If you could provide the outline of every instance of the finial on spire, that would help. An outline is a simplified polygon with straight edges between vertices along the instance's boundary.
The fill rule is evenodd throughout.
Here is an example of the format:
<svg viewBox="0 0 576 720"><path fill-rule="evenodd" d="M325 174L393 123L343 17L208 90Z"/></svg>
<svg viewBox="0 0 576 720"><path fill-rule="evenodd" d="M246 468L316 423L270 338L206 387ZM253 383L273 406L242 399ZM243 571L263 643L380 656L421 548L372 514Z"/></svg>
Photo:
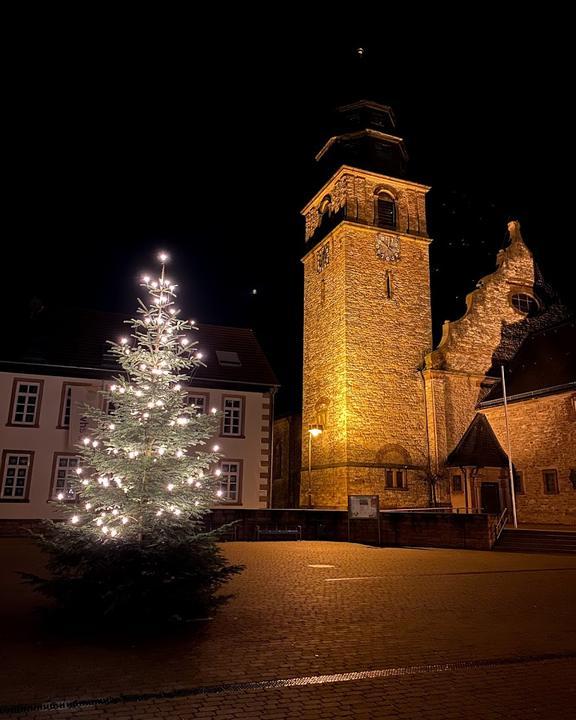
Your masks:
<svg viewBox="0 0 576 720"><path fill-rule="evenodd" d="M518 242L516 241L523 242L523 240L520 229L520 222L517 220L512 220L507 224L507 228L509 233L511 243Z"/></svg>

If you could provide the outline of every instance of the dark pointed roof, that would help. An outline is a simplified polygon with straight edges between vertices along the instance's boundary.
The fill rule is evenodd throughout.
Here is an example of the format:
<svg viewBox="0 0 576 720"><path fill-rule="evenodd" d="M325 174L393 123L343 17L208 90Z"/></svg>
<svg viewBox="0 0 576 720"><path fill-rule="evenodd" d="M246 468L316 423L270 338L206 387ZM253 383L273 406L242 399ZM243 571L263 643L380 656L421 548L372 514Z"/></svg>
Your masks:
<svg viewBox="0 0 576 720"><path fill-rule="evenodd" d="M532 333L524 340L517 353L505 370L507 396L509 400L520 399L531 394L546 394L576 385L576 320L572 318L561 323ZM497 404L503 399L502 384L497 382L479 405Z"/></svg>
<svg viewBox="0 0 576 720"><path fill-rule="evenodd" d="M403 139L397 133L394 115L390 107L368 100L362 100L343 106L338 109L326 142L317 155L319 177L328 178L339 168L344 165L394 177L405 177L408 157Z"/></svg>
<svg viewBox="0 0 576 720"><path fill-rule="evenodd" d="M478 412L456 447L449 455L446 462L447 467L504 467L508 465L508 458L501 446L485 415Z"/></svg>

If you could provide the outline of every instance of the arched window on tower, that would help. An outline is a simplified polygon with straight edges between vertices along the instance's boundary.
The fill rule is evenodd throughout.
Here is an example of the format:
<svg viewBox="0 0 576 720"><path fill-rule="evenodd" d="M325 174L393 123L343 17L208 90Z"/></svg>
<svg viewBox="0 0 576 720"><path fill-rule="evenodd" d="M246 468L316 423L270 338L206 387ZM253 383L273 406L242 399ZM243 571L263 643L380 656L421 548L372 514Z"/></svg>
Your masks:
<svg viewBox="0 0 576 720"><path fill-rule="evenodd" d="M396 215L396 204L392 195L385 191L381 191L376 195L375 220L375 224L379 227L390 229L396 229L396 224L397 220Z"/></svg>

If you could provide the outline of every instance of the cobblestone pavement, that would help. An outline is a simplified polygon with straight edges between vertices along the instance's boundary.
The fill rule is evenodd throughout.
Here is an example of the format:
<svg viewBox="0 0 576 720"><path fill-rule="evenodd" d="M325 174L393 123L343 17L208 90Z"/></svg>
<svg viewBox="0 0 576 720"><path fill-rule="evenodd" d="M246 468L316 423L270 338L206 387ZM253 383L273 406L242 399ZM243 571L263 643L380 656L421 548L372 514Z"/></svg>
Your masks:
<svg viewBox="0 0 576 720"><path fill-rule="evenodd" d="M77 718L143 719L148 718L249 719L318 718L576 718L576 557L445 550L378 548L343 543L307 542L227 543L224 550L232 562L244 562L247 570L229 584L235 598L212 619L200 623L196 632L141 639L57 636L42 630L32 611L37 599L29 589L12 580L14 569L36 569L38 560L32 547L21 540L0 541L0 580L3 588L0 693L0 717L42 720ZM108 703L50 710L29 707L36 702L108 698ZM271 681L289 678L309 678L299 684L277 687ZM125 694L150 697L136 702L121 700ZM7 705L27 705L27 712L7 709ZM238 684L260 683L247 689Z"/></svg>

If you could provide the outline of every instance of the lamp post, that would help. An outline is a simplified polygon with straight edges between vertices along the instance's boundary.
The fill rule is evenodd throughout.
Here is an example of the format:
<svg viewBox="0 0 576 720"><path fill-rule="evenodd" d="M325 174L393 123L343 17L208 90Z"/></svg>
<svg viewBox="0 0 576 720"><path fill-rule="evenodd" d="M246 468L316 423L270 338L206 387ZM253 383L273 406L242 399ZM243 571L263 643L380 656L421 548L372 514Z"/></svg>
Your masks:
<svg viewBox="0 0 576 720"><path fill-rule="evenodd" d="M311 470L312 448L312 438L318 437L323 431L323 426L320 424L311 424L308 428L308 507L312 508L312 475Z"/></svg>

